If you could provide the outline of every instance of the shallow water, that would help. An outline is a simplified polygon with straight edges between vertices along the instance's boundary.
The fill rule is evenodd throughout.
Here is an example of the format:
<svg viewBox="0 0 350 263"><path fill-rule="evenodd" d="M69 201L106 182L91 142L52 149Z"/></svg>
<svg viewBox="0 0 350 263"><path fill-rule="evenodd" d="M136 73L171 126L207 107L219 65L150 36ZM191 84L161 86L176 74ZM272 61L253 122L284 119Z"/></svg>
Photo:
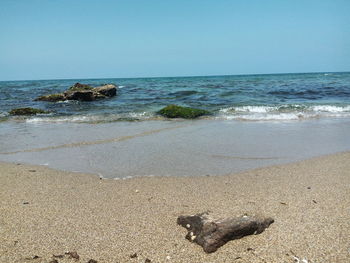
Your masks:
<svg viewBox="0 0 350 263"><path fill-rule="evenodd" d="M97 174L103 177L112 178L122 178L138 176L169 176L220 175L270 165L292 162L316 156L350 150L350 118L332 119L281 122L277 121L257 122L228 121L218 120L176 121L120 122L97 124L63 123L48 124L44 123L36 123L14 122L3 123L1 127L0 160L5 161L46 165L50 167L64 170Z"/></svg>

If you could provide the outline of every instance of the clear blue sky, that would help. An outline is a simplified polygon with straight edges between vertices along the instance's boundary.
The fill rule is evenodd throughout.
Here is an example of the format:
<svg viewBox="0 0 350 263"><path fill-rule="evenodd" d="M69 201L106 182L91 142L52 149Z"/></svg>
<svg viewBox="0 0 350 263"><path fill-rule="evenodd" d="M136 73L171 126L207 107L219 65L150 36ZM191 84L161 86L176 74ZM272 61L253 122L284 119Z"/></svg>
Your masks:
<svg viewBox="0 0 350 263"><path fill-rule="evenodd" d="M338 71L350 71L350 0L215 0L179 0L175 1L159 0L128 0L122 1L100 0L0 0L0 80L78 78L210 75L297 72Z"/></svg>

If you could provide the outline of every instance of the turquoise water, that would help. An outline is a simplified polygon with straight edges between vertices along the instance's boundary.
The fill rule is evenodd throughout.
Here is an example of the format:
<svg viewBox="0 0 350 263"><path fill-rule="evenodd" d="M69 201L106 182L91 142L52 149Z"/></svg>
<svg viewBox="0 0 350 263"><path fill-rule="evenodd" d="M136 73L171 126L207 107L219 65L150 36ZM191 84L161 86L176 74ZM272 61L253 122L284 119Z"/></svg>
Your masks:
<svg viewBox="0 0 350 263"><path fill-rule="evenodd" d="M298 120L314 118L338 118L350 116L350 73L307 73L301 74L242 75L236 76L186 77L155 78L119 79L87 79L20 81L6 81L0 82L0 117L1 121L18 120L30 122L110 122L124 120L165 120L156 115L156 111L169 104L175 104L205 109L210 111L214 114L208 118L227 120L244 120L253 121L276 120ZM96 86L107 83L119 85L117 97L91 102L67 101L57 103L34 101L40 95L62 92L77 82L88 84ZM13 108L26 106L40 108L51 111L51 114L31 117L10 117L7 112Z"/></svg>

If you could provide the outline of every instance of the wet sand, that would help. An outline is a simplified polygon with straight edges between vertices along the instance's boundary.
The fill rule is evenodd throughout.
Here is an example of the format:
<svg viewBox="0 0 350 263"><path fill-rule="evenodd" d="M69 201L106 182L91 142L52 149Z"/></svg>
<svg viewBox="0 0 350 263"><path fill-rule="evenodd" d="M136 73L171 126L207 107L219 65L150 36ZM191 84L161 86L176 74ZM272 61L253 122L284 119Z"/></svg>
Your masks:
<svg viewBox="0 0 350 263"><path fill-rule="evenodd" d="M296 262L296 257L302 262L349 262L350 254L350 151L311 159L299 162L268 167L225 176L182 177L143 177L124 180L100 179L97 176L53 170L46 167L4 163L0 163L0 262L51 262L53 255L63 254L67 251L76 251L80 256L80 260L74 260L67 255L62 258L55 258L60 262L88 262L89 258L101 262L145 262L146 258L154 262L270 262ZM263 233L227 243L216 252L211 254L204 253L201 247L185 239L186 229L176 225L176 220L179 215L198 213L209 210L213 215L234 216L259 214L273 217L276 221ZM130 258L135 252L138 257Z"/></svg>

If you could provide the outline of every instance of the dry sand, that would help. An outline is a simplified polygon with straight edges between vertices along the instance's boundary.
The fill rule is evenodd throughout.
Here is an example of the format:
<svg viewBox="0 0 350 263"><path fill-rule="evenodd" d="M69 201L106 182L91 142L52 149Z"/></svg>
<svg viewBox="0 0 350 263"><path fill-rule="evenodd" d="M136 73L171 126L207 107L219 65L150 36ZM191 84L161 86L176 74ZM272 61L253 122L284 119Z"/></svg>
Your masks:
<svg viewBox="0 0 350 263"><path fill-rule="evenodd" d="M145 262L146 258L154 262L239 262L297 262L297 258L302 262L350 262L350 153L346 152L290 164L257 169L242 173L225 176L183 177L158 177L121 180L101 180L96 176L58 171L44 167L0 163L0 263L21 262L51 262L53 254L57 255L76 250L80 257L78 261L67 256L55 259L59 262L88 262L89 258L101 262ZM206 211L211 210L213 215L236 216L246 214L259 214L273 217L275 221L266 231L259 235L249 236L239 240L230 241L216 252L211 254L204 253L201 247L185 239L186 230L175 223L178 216ZM133 253L137 253L137 257L131 258Z"/></svg>

